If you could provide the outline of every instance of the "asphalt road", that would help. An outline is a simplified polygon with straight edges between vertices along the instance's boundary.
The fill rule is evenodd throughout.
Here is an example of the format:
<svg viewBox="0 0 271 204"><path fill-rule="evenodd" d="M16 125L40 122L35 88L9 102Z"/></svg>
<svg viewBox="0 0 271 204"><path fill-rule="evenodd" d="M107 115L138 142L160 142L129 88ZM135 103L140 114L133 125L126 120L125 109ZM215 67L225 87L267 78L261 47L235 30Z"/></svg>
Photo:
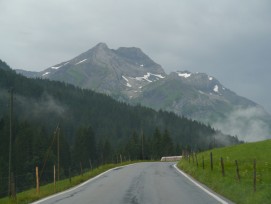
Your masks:
<svg viewBox="0 0 271 204"><path fill-rule="evenodd" d="M176 204L204 204L223 203L201 189L180 173L173 167L173 163L167 163L157 162L155 163L140 163L133 165L118 168L104 174L98 178L92 180L84 185L52 197L36 202L36 204Z"/></svg>

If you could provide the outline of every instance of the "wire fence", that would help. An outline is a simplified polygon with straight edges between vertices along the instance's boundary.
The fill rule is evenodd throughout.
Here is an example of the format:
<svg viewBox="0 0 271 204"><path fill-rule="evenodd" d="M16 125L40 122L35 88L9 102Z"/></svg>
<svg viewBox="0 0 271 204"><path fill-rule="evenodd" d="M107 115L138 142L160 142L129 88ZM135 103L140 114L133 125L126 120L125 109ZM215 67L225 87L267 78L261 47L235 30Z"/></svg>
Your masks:
<svg viewBox="0 0 271 204"><path fill-rule="evenodd" d="M241 190L254 191L254 192L259 191L263 189L270 188L271 190L271 162L267 161L252 159L236 159L228 157L219 157L211 152L210 151L210 155L192 153L185 151L183 153L183 157L190 165L196 171L203 171L200 173L207 175L211 179L222 179L216 182L222 181L221 182L235 181L232 185L240 185Z"/></svg>
<svg viewBox="0 0 271 204"><path fill-rule="evenodd" d="M101 166L96 163L92 163L90 159L89 161L84 163L78 162L77 166L70 167L65 169L60 167L58 173L58 168L55 166L47 167L45 170L42 166L38 168L38 178L39 186L42 186L56 182L57 184L57 188L61 189L63 185L67 184L62 180L68 179L71 184L72 178L78 176L84 176L85 174L89 174L96 169L99 169ZM27 173L23 174L14 174L10 186L10 178L7 176L0 176L0 198L8 196L11 197L16 196L16 194L26 190L32 189L37 187L37 176L36 171L34 166L32 172ZM110 164L122 163L130 160L125 159L129 157L123 157L120 155L118 159L117 159ZM12 190L11 185L14 185L13 189ZM106 164L105 162L101 165Z"/></svg>

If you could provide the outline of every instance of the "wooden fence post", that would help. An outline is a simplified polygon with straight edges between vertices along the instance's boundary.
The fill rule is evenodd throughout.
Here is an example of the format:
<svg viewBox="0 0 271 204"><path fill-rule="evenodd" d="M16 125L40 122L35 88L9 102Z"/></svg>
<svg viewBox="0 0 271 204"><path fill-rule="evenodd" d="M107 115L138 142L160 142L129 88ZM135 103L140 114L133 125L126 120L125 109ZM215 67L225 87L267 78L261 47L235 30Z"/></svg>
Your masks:
<svg viewBox="0 0 271 204"><path fill-rule="evenodd" d="M210 156L210 161L211 171L213 171L213 155L211 151Z"/></svg>
<svg viewBox="0 0 271 204"><path fill-rule="evenodd" d="M39 186L39 171L37 165L36 168L36 191L38 195L40 191Z"/></svg>
<svg viewBox="0 0 271 204"><path fill-rule="evenodd" d="M198 167L198 163L197 154L195 154L196 162L197 167Z"/></svg>
<svg viewBox="0 0 271 204"><path fill-rule="evenodd" d="M254 171L253 176L253 180L254 192L256 192L256 161L254 158L253 169Z"/></svg>
<svg viewBox="0 0 271 204"><path fill-rule="evenodd" d="M16 193L15 180L13 172L11 174L11 197L14 199L16 199Z"/></svg>
<svg viewBox="0 0 271 204"><path fill-rule="evenodd" d="M89 159L90 169L92 172L92 164L91 159Z"/></svg>
<svg viewBox="0 0 271 204"><path fill-rule="evenodd" d="M56 168L54 164L54 192L56 192Z"/></svg>
<svg viewBox="0 0 271 204"><path fill-rule="evenodd" d="M225 176L224 163L223 158L221 156L221 162L222 174L223 178Z"/></svg>
<svg viewBox="0 0 271 204"><path fill-rule="evenodd" d="M71 184L71 167L69 167L69 181Z"/></svg>
<svg viewBox="0 0 271 204"><path fill-rule="evenodd" d="M83 176L83 172L82 163L80 160L80 166L81 172L81 176Z"/></svg>
<svg viewBox="0 0 271 204"><path fill-rule="evenodd" d="M202 168L204 169L205 168L204 161L204 156L202 156Z"/></svg>
<svg viewBox="0 0 271 204"><path fill-rule="evenodd" d="M235 160L236 168L236 173L238 181L239 183L240 181L240 176L239 171L238 162L239 161Z"/></svg>

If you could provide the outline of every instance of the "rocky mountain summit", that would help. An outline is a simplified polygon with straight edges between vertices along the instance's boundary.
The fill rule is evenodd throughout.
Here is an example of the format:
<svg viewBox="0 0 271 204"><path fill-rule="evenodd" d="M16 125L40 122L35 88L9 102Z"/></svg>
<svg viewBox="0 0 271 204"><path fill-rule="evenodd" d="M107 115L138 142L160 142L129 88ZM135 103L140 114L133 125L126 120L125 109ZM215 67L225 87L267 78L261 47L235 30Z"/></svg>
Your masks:
<svg viewBox="0 0 271 204"><path fill-rule="evenodd" d="M46 78L70 83L83 88L86 88L113 96L118 99L123 100L138 96L142 88L143 87L151 82L164 78L166 74L160 65L157 64L146 55L138 48L120 48L116 50L109 49L105 43L100 43L93 48L68 61L60 63L35 74L20 71L18 72L29 77L33 77Z"/></svg>

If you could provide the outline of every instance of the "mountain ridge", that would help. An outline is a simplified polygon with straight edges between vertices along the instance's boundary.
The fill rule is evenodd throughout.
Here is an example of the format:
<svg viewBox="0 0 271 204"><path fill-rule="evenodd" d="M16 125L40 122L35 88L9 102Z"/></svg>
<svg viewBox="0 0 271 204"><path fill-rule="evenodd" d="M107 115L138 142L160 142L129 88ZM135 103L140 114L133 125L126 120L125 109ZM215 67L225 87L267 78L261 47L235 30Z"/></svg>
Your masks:
<svg viewBox="0 0 271 204"><path fill-rule="evenodd" d="M152 109L138 105L134 106L114 100L113 98L100 93L97 93L87 89L83 89L62 82L52 81L45 79L29 79L16 73L12 69L0 70L0 104L7 104L9 97L8 91L12 86L14 90L14 108L14 115L17 121L27 121L40 126L44 126L48 132L53 130L58 123L61 123L62 131L69 142L73 143L77 127L91 125L96 134L97 139L109 139L112 144L121 145L124 139L127 141L129 137L140 130L147 136L152 134L154 130L158 128L163 130L167 129L176 143L182 143L182 145L192 145L192 141L202 148L208 148L212 138L211 134L220 135L222 141L219 145L226 144L223 142L225 138L229 139L227 144L235 144L239 142L235 137L224 135L213 129L201 123L180 117L175 114L163 111L156 111ZM0 112L0 121L8 112L9 107L4 105ZM191 135L185 134L188 130L183 127L190 127ZM201 132L207 133L201 136ZM204 140L199 144L198 140Z"/></svg>
<svg viewBox="0 0 271 204"><path fill-rule="evenodd" d="M246 124L250 124L250 127L261 126L265 133L260 132L261 136L253 136L252 134L259 135L253 130L247 132L237 127L231 128L236 131L231 131L230 134L240 136L244 139L248 138L249 141L260 140L271 136L271 124L270 126L271 116L260 105L244 97L239 96L229 89L225 87L214 77L204 73L193 73L189 71L177 71L166 74L162 66L155 62L139 48L133 47L128 48L122 47L115 50L110 48L104 43L99 43L94 47L72 59L68 61L57 64L41 72L37 73L38 77L52 80L61 81L109 95L118 100L134 104L139 104L159 110L161 109L174 112L178 115L183 116L209 124L221 129L228 134L230 129L221 125L230 118L237 112L242 112L241 116L247 115L246 121L241 125L244 130ZM255 124L255 117L252 114L253 111L258 117ZM254 119L251 123L250 117ZM250 134L250 137L243 134ZM245 113L249 110L248 114Z"/></svg>

